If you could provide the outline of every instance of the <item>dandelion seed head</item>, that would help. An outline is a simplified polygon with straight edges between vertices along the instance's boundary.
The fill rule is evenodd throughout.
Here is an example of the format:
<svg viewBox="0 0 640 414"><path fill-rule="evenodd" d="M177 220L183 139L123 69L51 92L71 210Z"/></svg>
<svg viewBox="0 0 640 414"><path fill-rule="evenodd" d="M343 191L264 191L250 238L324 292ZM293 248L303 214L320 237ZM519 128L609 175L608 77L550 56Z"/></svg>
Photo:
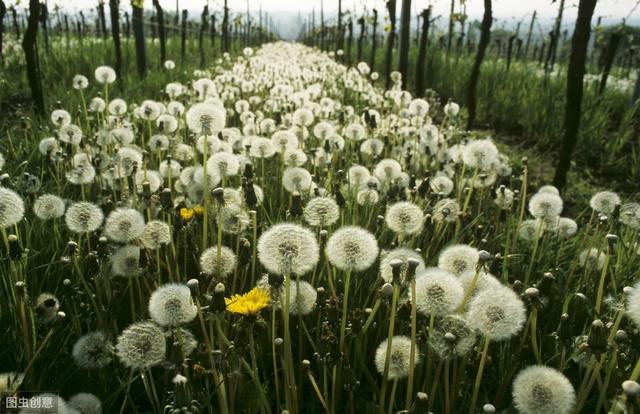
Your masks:
<svg viewBox="0 0 640 414"><path fill-rule="evenodd" d="M218 261L218 251L217 246L206 249L200 256L200 265L201 271L209 275L216 275L221 278L226 277L236 271L237 259L233 250L225 246L221 246L220 253L220 258Z"/></svg>
<svg viewBox="0 0 640 414"><path fill-rule="evenodd" d="M76 202L67 209L65 216L65 222L70 231L74 233L89 233L97 230L102 224L104 219L104 215L100 207L90 202Z"/></svg>
<svg viewBox="0 0 640 414"><path fill-rule="evenodd" d="M129 368L137 370L143 370L159 364L165 359L166 347L166 343L163 331L155 324L151 322L137 322L126 328L117 339L116 348L116 352L121 362Z"/></svg>
<svg viewBox="0 0 640 414"><path fill-rule="evenodd" d="M109 364L112 360L112 344L104 332L100 331L94 331L81 336L75 343L72 350L72 357L75 363L81 368L86 370L97 369L101 368Z"/></svg>
<svg viewBox="0 0 640 414"><path fill-rule="evenodd" d="M575 402L575 391L570 381L560 372L555 369L545 366L538 365L527 367L518 373L513 383L513 401L518 410L524 414L541 414L552 413L565 414L571 412Z"/></svg>
<svg viewBox="0 0 640 414"><path fill-rule="evenodd" d="M152 220L146 224L143 232L140 238L145 248L153 250L160 248L163 244L167 244L171 242L171 227L166 223L159 220Z"/></svg>
<svg viewBox="0 0 640 414"><path fill-rule="evenodd" d="M166 326L173 327L185 324L191 322L196 316L197 312L197 308L191 297L191 292L188 286L184 284L170 283L158 287L151 295L149 302L149 313L154 322L161 326Z"/></svg>
<svg viewBox="0 0 640 414"><path fill-rule="evenodd" d="M326 252L329 262L340 270L347 271L362 271L368 269L375 261L379 252L377 241L374 235L367 230L356 226L345 226L334 232L327 241Z"/></svg>
<svg viewBox="0 0 640 414"><path fill-rule="evenodd" d="M589 203L591 208L597 212L608 215L612 214L617 206L621 204L621 200L618 194L610 191L603 191L599 192L592 196Z"/></svg>
<svg viewBox="0 0 640 414"><path fill-rule="evenodd" d="M407 377L409 373L411 352L411 339L405 336L396 335L391 338L391 350L388 365L387 379L401 379ZM378 371L381 375L384 375L385 367L387 360L388 339L384 339L378 347L375 354L375 364ZM418 351L418 347L414 347L414 360L416 365L421 362L421 356Z"/></svg>
<svg viewBox="0 0 640 414"><path fill-rule="evenodd" d="M514 291L509 288L503 286L492 289L485 289L480 291L469 303L467 314L467 319L470 325L492 341L500 341L508 339L518 333L522 328L526 319L526 312L525 307L522 301Z"/></svg>
<svg viewBox="0 0 640 414"><path fill-rule="evenodd" d="M424 222L424 216L421 208L417 205L411 202L406 202L402 201L394 204L387 208L385 219L387 226L395 233L403 235L410 235L419 233L422 230Z"/></svg>
<svg viewBox="0 0 640 414"><path fill-rule="evenodd" d="M296 224L288 223L282 223L273 226L263 233L260 237L257 245L258 257L261 263L269 272L281 275L285 275L291 273L301 276L312 270L318 262L319 258L319 246L313 233L306 228Z"/></svg>
<svg viewBox="0 0 640 414"><path fill-rule="evenodd" d="M434 350L438 357L445 360L468 355L472 350L476 342L477 336L474 330L465 319L457 315L448 315L438 320L435 324L433 334L429 336L428 344Z"/></svg>
<svg viewBox="0 0 640 414"><path fill-rule="evenodd" d="M541 219L557 217L561 214L563 207L563 201L559 196L549 192L544 192L542 193L538 192L531 197L529 201L529 212L536 218Z"/></svg>
<svg viewBox="0 0 640 414"><path fill-rule="evenodd" d="M430 267L416 275L416 295L415 300L417 311L426 316L436 315L437 316L444 316L454 312L462 302L464 295L462 284L451 272L434 267ZM415 299L409 295L412 301Z"/></svg>
<svg viewBox="0 0 640 414"><path fill-rule="evenodd" d="M479 253L476 248L463 244L456 244L443 249L438 258L438 267L459 276L468 271L474 271L479 259Z"/></svg>
<svg viewBox="0 0 640 414"><path fill-rule="evenodd" d="M105 224L105 235L110 239L117 242L126 243L139 238L143 233L145 229L145 223L144 218L140 212L131 208L118 208L110 213Z"/></svg>
<svg viewBox="0 0 640 414"><path fill-rule="evenodd" d="M99 398L92 393L78 393L71 397L67 402L69 406L81 414L102 414L102 404Z"/></svg>
<svg viewBox="0 0 640 414"><path fill-rule="evenodd" d="M310 225L316 227L323 227L332 225L339 219L340 215L339 206L333 198L327 197L315 197L308 202L303 211L303 215L306 222Z"/></svg>
<svg viewBox="0 0 640 414"><path fill-rule="evenodd" d="M317 297L317 290L308 282L300 280L292 280L290 283L289 313L293 315L306 315L310 313L315 309ZM283 295L280 299L282 306L285 300Z"/></svg>
<svg viewBox="0 0 640 414"><path fill-rule="evenodd" d="M111 257L111 270L114 276L129 277L136 276L140 270L139 266L140 256L140 247L133 245L126 245L115 251L115 252Z"/></svg>
<svg viewBox="0 0 640 414"><path fill-rule="evenodd" d="M116 73L114 69L108 66L101 66L96 68L94 73L96 81L101 84L110 84L116 81Z"/></svg>

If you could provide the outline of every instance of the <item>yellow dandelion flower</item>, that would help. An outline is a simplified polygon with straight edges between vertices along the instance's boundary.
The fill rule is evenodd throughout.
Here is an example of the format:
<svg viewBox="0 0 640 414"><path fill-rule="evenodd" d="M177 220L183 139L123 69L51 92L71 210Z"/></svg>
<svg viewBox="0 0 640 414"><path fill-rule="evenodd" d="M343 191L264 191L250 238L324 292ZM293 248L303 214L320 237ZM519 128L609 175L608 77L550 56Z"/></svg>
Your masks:
<svg viewBox="0 0 640 414"><path fill-rule="evenodd" d="M194 213L194 209L182 208L180 210L180 215L182 219L186 221L190 221L193 217Z"/></svg>
<svg viewBox="0 0 640 414"><path fill-rule="evenodd" d="M198 204L199 205L195 205L192 210L196 215L202 215L204 211L204 207Z"/></svg>
<svg viewBox="0 0 640 414"><path fill-rule="evenodd" d="M255 288L250 291L242 295L234 295L230 298L225 298L226 307L228 311L246 316L255 316L263 309L269 305L270 299L269 293L262 289L258 288Z"/></svg>

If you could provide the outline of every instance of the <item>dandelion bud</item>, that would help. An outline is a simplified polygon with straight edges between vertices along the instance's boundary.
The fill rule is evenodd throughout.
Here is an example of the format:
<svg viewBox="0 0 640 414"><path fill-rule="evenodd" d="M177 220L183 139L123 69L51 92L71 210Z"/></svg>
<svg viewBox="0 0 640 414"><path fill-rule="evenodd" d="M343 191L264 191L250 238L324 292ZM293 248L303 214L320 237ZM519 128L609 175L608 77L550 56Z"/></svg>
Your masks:
<svg viewBox="0 0 640 414"><path fill-rule="evenodd" d="M615 335L615 338L616 342L621 343L623 343L627 341L628 339L628 334L623 330L618 330Z"/></svg>
<svg viewBox="0 0 640 414"><path fill-rule="evenodd" d="M303 360L302 361L302 365L305 370L309 370L310 368L311 362L309 360L305 359Z"/></svg>
<svg viewBox="0 0 640 414"><path fill-rule="evenodd" d="M629 295L633 293L635 289L633 289L635 288L630 286L626 286L623 288L623 292L625 295Z"/></svg>
<svg viewBox="0 0 640 414"><path fill-rule="evenodd" d="M587 342L590 348L593 352L597 354L605 352L607 348L608 342L607 328L603 322L599 319L592 321L589 333Z"/></svg>
<svg viewBox="0 0 640 414"><path fill-rule="evenodd" d="M253 170L253 165L251 164L245 164L244 172L243 174L246 179L251 181L254 175Z"/></svg>
<svg viewBox="0 0 640 414"><path fill-rule="evenodd" d="M292 195L290 208L289 211L292 217L298 217L303 213L301 195L297 192L294 192Z"/></svg>
<svg viewBox="0 0 640 414"><path fill-rule="evenodd" d="M284 276L276 274L269 274L268 277L268 282L270 286L277 289L281 287L283 285L284 281Z"/></svg>
<svg viewBox="0 0 640 414"><path fill-rule="evenodd" d="M615 252L615 247L616 243L618 240L618 236L613 234L607 234L606 237L608 244L608 253L610 254L614 254Z"/></svg>
<svg viewBox="0 0 640 414"><path fill-rule="evenodd" d="M198 297L200 293L199 290L199 281L196 279L191 279L187 281L187 285L189 288L193 297Z"/></svg>
<svg viewBox="0 0 640 414"><path fill-rule="evenodd" d="M524 293L528 297L532 300L536 299L539 295L539 291L538 289L534 287L529 287L531 288L527 288Z"/></svg>
<svg viewBox="0 0 640 414"><path fill-rule="evenodd" d="M527 166L528 164L528 157L523 157L521 160L521 162L523 166Z"/></svg>
<svg viewBox="0 0 640 414"><path fill-rule="evenodd" d="M274 345L278 347L282 345L284 341L283 340L282 338L278 337L274 339Z"/></svg>
<svg viewBox="0 0 640 414"><path fill-rule="evenodd" d="M245 266L249 264L251 260L252 256L252 252L251 245L250 241L244 238L240 239L240 249L238 259L238 264L241 266Z"/></svg>
<svg viewBox="0 0 640 414"><path fill-rule="evenodd" d="M563 313L561 316L559 325L557 333L559 339L563 341L569 341L572 336L570 319L568 313Z"/></svg>
<svg viewBox="0 0 640 414"><path fill-rule="evenodd" d="M78 244L77 243L73 241L69 241L67 244L67 250L68 248L69 255L71 255L75 254L78 248Z"/></svg>
<svg viewBox="0 0 640 414"><path fill-rule="evenodd" d="M638 384L638 382L631 380L627 380L622 383L622 388L624 393L629 397L635 397L640 396L640 384Z"/></svg>
<svg viewBox="0 0 640 414"><path fill-rule="evenodd" d="M335 200L339 207L343 207L346 205L346 201L343 195L340 190L339 185L338 183L334 184L333 189Z"/></svg>
<svg viewBox="0 0 640 414"><path fill-rule="evenodd" d="M456 344L454 343L458 340L457 339L456 335L450 332L446 332L444 336L444 339L451 344Z"/></svg>
<svg viewBox="0 0 640 414"><path fill-rule="evenodd" d="M491 404L486 404L484 405L483 406L483 413L486 414L495 414L496 412L496 411L495 407Z"/></svg>
<svg viewBox="0 0 640 414"><path fill-rule="evenodd" d="M324 287L318 287L316 291L317 291L317 305L320 309L321 308L325 305L326 299L326 291Z"/></svg>
<svg viewBox="0 0 640 414"><path fill-rule="evenodd" d="M420 406L420 411L426 410L428 405L428 402L429 398L427 393L423 392L418 392L416 395L416 404L419 408Z"/></svg>
<svg viewBox="0 0 640 414"><path fill-rule="evenodd" d="M39 320L45 323L51 322L55 319L57 314L59 310L60 304L57 298L53 295L49 293L41 293L36 300L36 307L35 312Z"/></svg>
<svg viewBox="0 0 640 414"><path fill-rule="evenodd" d="M211 193L219 204L224 204L224 192L223 188L219 187L218 187L213 190L212 191Z"/></svg>
<svg viewBox="0 0 640 414"><path fill-rule="evenodd" d="M12 234L8 236L9 246L9 255L11 259L15 261L21 258L23 251L22 247L20 244L17 236L13 234Z"/></svg>
<svg viewBox="0 0 640 414"><path fill-rule="evenodd" d="M542 279L538 284L537 287L539 291L542 296L547 296L550 294L552 285L555 280L555 278L552 273L548 272L545 272Z"/></svg>
<svg viewBox="0 0 640 414"><path fill-rule="evenodd" d="M170 211L171 210L173 206L172 197L172 192L170 188L165 188L161 191L160 196L160 203L162 206L166 211Z"/></svg>
<svg viewBox="0 0 640 414"><path fill-rule="evenodd" d="M403 261L399 259L394 259L390 261L389 265L391 266L392 270L392 280L397 284L400 280L401 272L404 265Z"/></svg>
<svg viewBox="0 0 640 414"><path fill-rule="evenodd" d="M19 281L15 283L15 285L16 293L21 294L27 293L26 292L26 285L24 281Z"/></svg>
<svg viewBox="0 0 640 414"><path fill-rule="evenodd" d="M492 257L490 253L484 250L480 250L478 253L478 262L481 263L489 261Z"/></svg>
<svg viewBox="0 0 640 414"><path fill-rule="evenodd" d="M65 279L64 279L62 283L63 283L64 286L70 286L72 282L71 281L71 280L67 278Z"/></svg>
<svg viewBox="0 0 640 414"><path fill-rule="evenodd" d="M210 309L214 312L224 312L226 309L226 305L224 296L225 294L225 285L222 283L218 283L215 287L213 296L212 297L210 305Z"/></svg>
<svg viewBox="0 0 640 414"><path fill-rule="evenodd" d="M407 268L405 274L405 280L408 282L414 279L416 273L416 269L423 263L419 260L411 257L407 259Z"/></svg>
<svg viewBox="0 0 640 414"><path fill-rule="evenodd" d="M511 286L514 291L519 294L523 292L525 286L523 282L519 280L515 280Z"/></svg>
<svg viewBox="0 0 640 414"><path fill-rule="evenodd" d="M62 319L66 318L66 313L62 311L58 311L56 315L56 317L58 320L62 320Z"/></svg>
<svg viewBox="0 0 640 414"><path fill-rule="evenodd" d="M109 254L109 250L108 241L106 237L105 236L101 236L98 241L98 252L99 256L103 258L108 256Z"/></svg>
<svg viewBox="0 0 640 414"><path fill-rule="evenodd" d="M390 283L386 283L380 288L380 292L382 296L382 297L386 298L390 297L393 293L393 287Z"/></svg>

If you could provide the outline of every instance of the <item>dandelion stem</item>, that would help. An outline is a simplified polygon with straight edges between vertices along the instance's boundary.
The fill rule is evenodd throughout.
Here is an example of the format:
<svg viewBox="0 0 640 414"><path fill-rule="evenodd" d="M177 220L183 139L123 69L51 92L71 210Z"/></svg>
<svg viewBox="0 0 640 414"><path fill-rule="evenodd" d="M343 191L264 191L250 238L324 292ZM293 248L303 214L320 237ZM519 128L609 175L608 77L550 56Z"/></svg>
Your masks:
<svg viewBox="0 0 640 414"><path fill-rule="evenodd" d="M483 347L480 362L475 380L473 389L471 402L469 407L469 414L474 414L476 406L483 374L487 357L490 342L488 337L485 336L483 339Z"/></svg>

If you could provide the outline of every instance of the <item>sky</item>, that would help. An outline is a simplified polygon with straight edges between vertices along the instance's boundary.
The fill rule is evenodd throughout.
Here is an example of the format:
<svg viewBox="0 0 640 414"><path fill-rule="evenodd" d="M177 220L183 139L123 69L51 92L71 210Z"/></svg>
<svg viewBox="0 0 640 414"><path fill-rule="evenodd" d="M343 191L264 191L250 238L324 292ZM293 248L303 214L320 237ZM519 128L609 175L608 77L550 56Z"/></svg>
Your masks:
<svg viewBox="0 0 640 414"><path fill-rule="evenodd" d="M325 17L329 20L337 15L338 0L228 0L229 6L234 13L246 12L248 4L252 14L257 13L259 9L270 14L285 33L279 33L289 38L296 36L299 30L298 15L308 19L314 9L318 22L321 2L324 2ZM538 24L545 26L553 23L558 10L560 0L553 2L549 0L493 0L493 13L498 22L497 26L513 26L521 20L526 27L534 10L537 10ZM634 10L640 0L598 0L593 18L602 17L604 24L615 24L628 16L630 24L640 24L640 7ZM412 0L413 17L429 5L433 6L433 16L441 16L439 22L446 22L450 6L450 0ZM386 12L384 0L343 0L343 10L356 10L358 15L365 9L370 10L376 7L383 16ZM190 10L192 16L199 16L203 6L208 3L211 11L221 10L225 0L178 0L181 9L186 8ZM47 0L50 6L56 4L70 11L76 11L95 7L97 0ZM565 0L565 9L563 21L563 28L572 28L576 18L578 0ZM480 20L483 12L483 0L465 0L466 11L470 18ZM175 10L177 0L160 0L161 5L168 10ZM121 8L128 7L129 0L121 0ZM152 8L152 0L145 0L145 8ZM460 0L456 0L456 12L460 12ZM397 0L399 17L401 0ZM11 4L17 0L8 0Z"/></svg>

